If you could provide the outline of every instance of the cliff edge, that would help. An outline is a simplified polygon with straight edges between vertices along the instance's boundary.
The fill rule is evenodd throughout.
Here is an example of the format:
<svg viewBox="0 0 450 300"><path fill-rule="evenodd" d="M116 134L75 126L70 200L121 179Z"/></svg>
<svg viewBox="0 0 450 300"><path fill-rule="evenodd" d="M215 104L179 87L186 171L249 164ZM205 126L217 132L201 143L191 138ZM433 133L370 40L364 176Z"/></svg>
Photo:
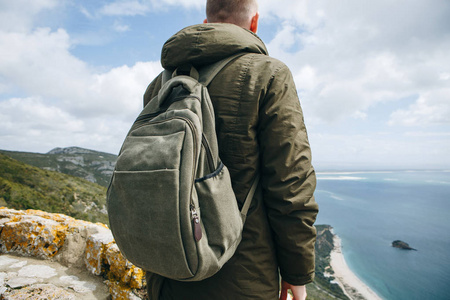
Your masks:
<svg viewBox="0 0 450 300"><path fill-rule="evenodd" d="M110 230L103 224L78 220L65 215L49 213L37 210L30 210L22 211L0 207L0 253L30 257L34 257L55 262L67 267L83 269L93 275L100 276L108 287L112 299L145 299L145 278L143 270L133 265L123 257L114 241ZM40 282L16 286L12 283L14 278L7 278L4 274L0 280L3 299L16 299L12 295L20 289L42 289L44 284ZM72 292L68 287L66 292Z"/></svg>

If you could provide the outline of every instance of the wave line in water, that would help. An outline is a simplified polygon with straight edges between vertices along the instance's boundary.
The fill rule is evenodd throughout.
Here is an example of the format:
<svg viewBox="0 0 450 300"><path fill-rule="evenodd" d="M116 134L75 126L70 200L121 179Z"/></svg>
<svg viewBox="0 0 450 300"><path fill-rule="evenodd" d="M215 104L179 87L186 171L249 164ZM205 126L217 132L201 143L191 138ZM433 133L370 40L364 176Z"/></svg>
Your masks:
<svg viewBox="0 0 450 300"><path fill-rule="evenodd" d="M323 176L318 176L317 179L320 180L362 180L366 179L365 177L347 176L329 176L321 177Z"/></svg>

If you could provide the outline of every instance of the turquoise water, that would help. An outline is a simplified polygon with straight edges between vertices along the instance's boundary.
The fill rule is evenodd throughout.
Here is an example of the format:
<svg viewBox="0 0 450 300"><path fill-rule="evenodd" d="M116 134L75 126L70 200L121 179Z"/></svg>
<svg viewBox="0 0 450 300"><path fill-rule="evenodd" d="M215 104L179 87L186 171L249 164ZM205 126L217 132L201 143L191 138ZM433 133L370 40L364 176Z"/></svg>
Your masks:
<svg viewBox="0 0 450 300"><path fill-rule="evenodd" d="M334 227L334 231L342 240L343 253L347 263L354 273L384 299L421 299L446 300L450 299L450 171L407 171L403 172L366 172L318 173L318 181L316 193L316 200L321 207L316 224L329 224ZM419 251L407 251L391 247L391 242L398 239L404 241Z"/></svg>

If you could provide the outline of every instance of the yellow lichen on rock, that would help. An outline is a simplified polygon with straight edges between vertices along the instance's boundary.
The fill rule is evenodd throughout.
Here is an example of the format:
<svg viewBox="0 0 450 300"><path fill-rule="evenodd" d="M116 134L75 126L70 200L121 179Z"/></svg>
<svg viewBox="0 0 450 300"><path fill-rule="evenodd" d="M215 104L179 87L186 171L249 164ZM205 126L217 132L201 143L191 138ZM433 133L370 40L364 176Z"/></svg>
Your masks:
<svg viewBox="0 0 450 300"><path fill-rule="evenodd" d="M72 222L74 222L79 221L69 216L62 214L54 213L50 213L38 210L30 209L29 209L25 211L26 214L31 215L39 216L46 219L49 219L62 224L66 224Z"/></svg>
<svg viewBox="0 0 450 300"><path fill-rule="evenodd" d="M6 253L11 252L17 252L23 255L28 255L46 258L54 257L64 243L66 226L52 220L33 215L17 215L11 219L14 221L4 223L0 236L1 250Z"/></svg>
<svg viewBox="0 0 450 300"><path fill-rule="evenodd" d="M100 275L105 271L103 265L105 260L106 250L108 246L113 243L113 237L111 232L106 228L100 227L98 233L92 235L88 237L86 242L85 257L84 256L86 268L92 273L96 275Z"/></svg>
<svg viewBox="0 0 450 300"><path fill-rule="evenodd" d="M67 266L85 267L91 274L103 276L108 279L104 282L108 285L112 299L141 299L145 293L145 272L125 259L115 243L111 232L106 225L99 223L94 224L86 221L77 220L66 215L49 213L37 210L22 211L0 207L0 253L13 253L26 256L35 256L56 261Z"/></svg>
<svg viewBox="0 0 450 300"><path fill-rule="evenodd" d="M110 294L111 294L112 299L123 300L136 300L140 299L140 298L136 296L133 292L131 288L117 282L107 280L106 283L108 285Z"/></svg>
<svg viewBox="0 0 450 300"><path fill-rule="evenodd" d="M106 254L106 258L107 262L110 267L110 275L116 280L133 288L140 289L145 286L145 272L141 269L135 266L128 261L121 253L119 249L115 243L107 248Z"/></svg>
<svg viewBox="0 0 450 300"><path fill-rule="evenodd" d="M145 272L145 271L140 268L133 266L132 269L131 277L130 282L130 286L131 288L140 289L146 287Z"/></svg>

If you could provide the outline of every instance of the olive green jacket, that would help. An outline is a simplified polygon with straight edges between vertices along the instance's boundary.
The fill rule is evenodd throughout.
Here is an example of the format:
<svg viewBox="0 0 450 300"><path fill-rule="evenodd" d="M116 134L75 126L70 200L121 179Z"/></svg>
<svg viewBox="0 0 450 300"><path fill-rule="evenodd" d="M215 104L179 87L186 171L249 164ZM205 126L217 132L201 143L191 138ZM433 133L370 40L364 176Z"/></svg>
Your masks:
<svg viewBox="0 0 450 300"><path fill-rule="evenodd" d="M291 73L283 63L268 56L264 43L252 32L230 24L202 24L185 28L170 38L163 47L161 60L163 68L171 70L189 62L201 71L201 67L212 63L239 52L247 53L226 66L209 85L209 91L215 110L217 131L221 158L230 171L233 186L238 202L242 205L256 172L261 173L261 180L248 214L241 243L232 259L213 277L199 282L176 282L150 273L148 277L150 299L172 299L195 300L210 299L238 300L247 299L278 299L279 271L285 281L299 286L311 282L314 276L314 247L316 232L313 226L318 210L313 194L316 183L315 173L311 163L311 154L302 112ZM144 96L144 105L156 95L161 85L160 75L149 86Z"/></svg>

